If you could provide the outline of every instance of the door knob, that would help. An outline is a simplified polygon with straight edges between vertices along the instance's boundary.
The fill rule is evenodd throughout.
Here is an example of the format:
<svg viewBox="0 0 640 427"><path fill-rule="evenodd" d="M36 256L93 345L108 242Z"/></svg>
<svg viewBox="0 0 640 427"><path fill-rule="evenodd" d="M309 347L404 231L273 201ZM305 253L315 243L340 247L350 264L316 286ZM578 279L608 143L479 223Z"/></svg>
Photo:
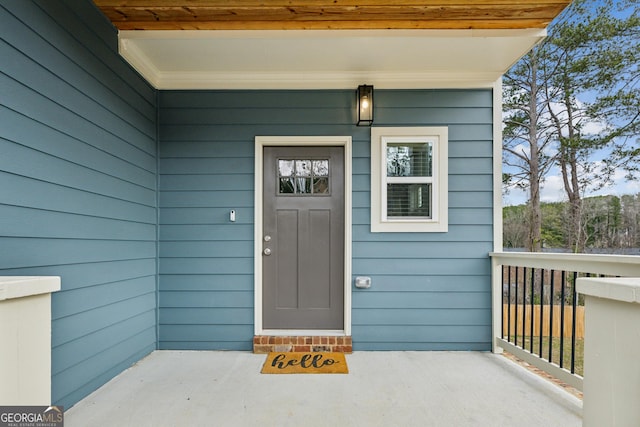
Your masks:
<svg viewBox="0 0 640 427"><path fill-rule="evenodd" d="M270 248L265 248L263 252L265 256L266 255L267 256L271 255L271 251L272 252Z"/></svg>

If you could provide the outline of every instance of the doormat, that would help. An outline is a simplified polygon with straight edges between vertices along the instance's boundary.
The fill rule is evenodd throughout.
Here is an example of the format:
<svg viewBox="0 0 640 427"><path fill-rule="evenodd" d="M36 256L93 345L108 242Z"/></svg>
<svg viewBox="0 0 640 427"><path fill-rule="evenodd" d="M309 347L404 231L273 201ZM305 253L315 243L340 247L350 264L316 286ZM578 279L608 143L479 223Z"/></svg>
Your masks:
<svg viewBox="0 0 640 427"><path fill-rule="evenodd" d="M324 352L272 352L267 355L266 361L263 366L261 373L266 374L348 374L348 368L344 353Z"/></svg>

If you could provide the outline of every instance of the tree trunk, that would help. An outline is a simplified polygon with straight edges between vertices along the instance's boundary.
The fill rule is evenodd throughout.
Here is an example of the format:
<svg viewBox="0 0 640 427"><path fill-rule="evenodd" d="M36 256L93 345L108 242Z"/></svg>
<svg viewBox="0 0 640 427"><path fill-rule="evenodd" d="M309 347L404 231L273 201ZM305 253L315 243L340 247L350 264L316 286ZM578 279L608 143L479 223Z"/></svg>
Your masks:
<svg viewBox="0 0 640 427"><path fill-rule="evenodd" d="M528 205L529 215L529 229L526 249L531 252L540 252L542 249L541 229L542 223L540 201L540 176L539 153L537 129L538 119L538 104L537 100L538 96L537 73L538 69L537 58L532 53L531 68L531 92L529 102L529 112L530 116L529 129L529 145L530 149L529 158L529 201Z"/></svg>
<svg viewBox="0 0 640 427"><path fill-rule="evenodd" d="M562 138L561 128L558 129L558 134L563 148L560 162L565 191L568 197L570 208L569 246L574 253L583 253L586 245L586 235L583 231L582 226L582 198L580 192L580 184L578 176L578 150L580 135L575 126L574 121L574 115L572 99L570 93L571 89L565 80L564 95L564 102L567 113L567 119L566 126L568 130L568 134L567 138Z"/></svg>

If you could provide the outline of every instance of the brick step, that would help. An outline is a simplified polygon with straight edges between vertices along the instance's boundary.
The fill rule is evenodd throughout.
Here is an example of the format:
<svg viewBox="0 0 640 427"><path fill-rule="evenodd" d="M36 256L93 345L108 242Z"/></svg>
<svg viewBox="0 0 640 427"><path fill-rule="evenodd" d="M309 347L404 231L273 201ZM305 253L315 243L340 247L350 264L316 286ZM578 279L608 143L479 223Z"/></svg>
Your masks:
<svg viewBox="0 0 640 427"><path fill-rule="evenodd" d="M327 352L352 353L352 337L348 336L270 336L264 335L262 336L254 336L253 345L253 352L258 354L273 352Z"/></svg>

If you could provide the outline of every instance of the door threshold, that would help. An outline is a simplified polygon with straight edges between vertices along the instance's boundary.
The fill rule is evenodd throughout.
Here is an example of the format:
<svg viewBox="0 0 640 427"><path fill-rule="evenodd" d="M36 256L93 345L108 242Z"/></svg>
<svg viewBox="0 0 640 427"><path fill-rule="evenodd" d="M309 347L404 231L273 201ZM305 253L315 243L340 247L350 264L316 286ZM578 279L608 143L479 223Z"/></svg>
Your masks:
<svg viewBox="0 0 640 427"><path fill-rule="evenodd" d="M343 334L321 335L271 335L265 332L265 335L255 335L253 341L253 353L284 352L329 352L352 353L352 337Z"/></svg>
<svg viewBox="0 0 640 427"><path fill-rule="evenodd" d="M270 336L335 336L349 336L344 330L333 329L329 330L309 329L265 329L260 332L255 333L257 336L261 336L265 335Z"/></svg>

